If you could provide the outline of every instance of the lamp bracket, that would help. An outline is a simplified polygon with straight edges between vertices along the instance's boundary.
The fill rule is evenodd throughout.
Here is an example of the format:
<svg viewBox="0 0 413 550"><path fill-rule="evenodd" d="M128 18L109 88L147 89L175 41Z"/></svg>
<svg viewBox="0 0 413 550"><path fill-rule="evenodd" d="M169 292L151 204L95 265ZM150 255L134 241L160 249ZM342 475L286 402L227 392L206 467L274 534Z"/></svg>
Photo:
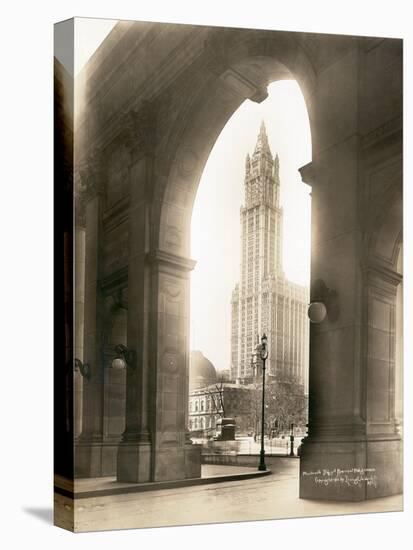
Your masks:
<svg viewBox="0 0 413 550"><path fill-rule="evenodd" d="M337 291L329 288L328 288L323 279L316 279L311 286L311 302L321 302L325 304L327 310L327 314L328 318L331 322L335 322L338 318L339 314L338 298Z"/></svg>
<svg viewBox="0 0 413 550"><path fill-rule="evenodd" d="M119 344L115 346L115 351L119 357L123 359L128 367L135 371L136 368L136 355L134 351L129 349L124 345L123 344Z"/></svg>
<svg viewBox="0 0 413 550"><path fill-rule="evenodd" d="M75 371L79 371L83 378L85 378L90 381L91 376L91 372L90 365L87 363L83 363L80 359L76 358L74 360L74 369Z"/></svg>

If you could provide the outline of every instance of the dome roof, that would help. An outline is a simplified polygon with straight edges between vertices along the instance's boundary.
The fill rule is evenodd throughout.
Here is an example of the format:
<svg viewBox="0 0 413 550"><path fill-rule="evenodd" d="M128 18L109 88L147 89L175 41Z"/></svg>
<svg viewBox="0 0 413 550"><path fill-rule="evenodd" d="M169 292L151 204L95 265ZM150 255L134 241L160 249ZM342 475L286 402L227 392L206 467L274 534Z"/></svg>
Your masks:
<svg viewBox="0 0 413 550"><path fill-rule="evenodd" d="M189 370L190 384L190 388L199 388L213 383L217 381L217 375L216 370L212 363L205 357L201 351L190 351L190 366Z"/></svg>

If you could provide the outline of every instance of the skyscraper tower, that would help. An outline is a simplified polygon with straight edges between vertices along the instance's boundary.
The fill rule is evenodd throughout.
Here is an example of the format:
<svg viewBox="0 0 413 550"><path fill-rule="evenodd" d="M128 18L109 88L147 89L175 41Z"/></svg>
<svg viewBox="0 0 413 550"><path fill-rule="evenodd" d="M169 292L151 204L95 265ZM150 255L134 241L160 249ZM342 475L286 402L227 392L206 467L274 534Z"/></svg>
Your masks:
<svg viewBox="0 0 413 550"><path fill-rule="evenodd" d="M242 383L248 382L252 377L254 354L259 335L266 332L269 342L269 357L267 362L268 372L273 375L290 375L296 377L306 388L308 347L308 321L307 317L308 289L286 280L282 265L282 243L283 211L280 205L279 155L273 157L269 145L264 122L262 122L254 152L251 158L247 153L245 168L245 204L240 210L241 233L241 266L240 281L232 293L231 366L231 377Z"/></svg>

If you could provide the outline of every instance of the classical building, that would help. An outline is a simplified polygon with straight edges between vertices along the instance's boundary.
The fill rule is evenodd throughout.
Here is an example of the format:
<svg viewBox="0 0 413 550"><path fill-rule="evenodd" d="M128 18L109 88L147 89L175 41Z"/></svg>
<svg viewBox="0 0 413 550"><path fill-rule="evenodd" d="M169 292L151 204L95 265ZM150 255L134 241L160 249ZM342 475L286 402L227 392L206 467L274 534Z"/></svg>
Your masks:
<svg viewBox="0 0 413 550"><path fill-rule="evenodd" d="M256 393L256 387L223 382L214 384L201 388L190 391L189 398L189 429L191 433L200 432L206 436L215 434L216 423L220 418L227 417L235 418L236 434L252 432L254 428L254 401Z"/></svg>
<svg viewBox="0 0 413 550"><path fill-rule="evenodd" d="M216 421L224 416L236 419L236 428L238 433L250 430L252 425L253 409L252 404L253 396L251 391L256 388L234 384L229 381L229 371L217 371L211 361L203 355L202 351L194 350L190 352L188 427L192 435L196 432L202 432L203 436L215 435Z"/></svg>
<svg viewBox="0 0 413 550"><path fill-rule="evenodd" d="M258 335L266 333L269 343L268 372L273 375L294 376L307 389L309 325L307 314L309 290L286 279L283 271L282 258L283 209L280 205L280 183L278 154L273 158L269 145L264 121L261 126L254 152L251 158L247 153L245 172L245 206L241 207L240 217L241 227L241 277L232 294L231 377L242 383L250 381L254 373L255 353Z"/></svg>
<svg viewBox="0 0 413 550"><path fill-rule="evenodd" d="M212 362L204 356L202 352L197 350L192 350L190 353L189 368L189 391L194 390L217 383L220 378Z"/></svg>

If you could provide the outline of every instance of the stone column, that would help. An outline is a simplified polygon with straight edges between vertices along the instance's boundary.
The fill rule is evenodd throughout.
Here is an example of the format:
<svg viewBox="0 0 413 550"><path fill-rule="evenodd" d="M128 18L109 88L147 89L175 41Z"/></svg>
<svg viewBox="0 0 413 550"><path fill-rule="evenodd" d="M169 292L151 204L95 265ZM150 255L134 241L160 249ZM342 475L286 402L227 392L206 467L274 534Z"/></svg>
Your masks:
<svg viewBox="0 0 413 550"><path fill-rule="evenodd" d="M311 274L312 282L321 278L327 287L337 292L338 316L329 310L326 319L310 327L309 403L309 432L302 446L300 465L300 498L358 501L401 492L401 449L394 419L394 310L398 277L390 269L369 262L369 231L367 223L372 201L365 201L367 182L360 115L378 86L363 80L365 69L365 56L360 43L355 41L353 47L318 74L317 89L313 97L307 98L312 113L313 163L301 169L303 180L312 186L312 245ZM376 127L381 122L374 111L371 123ZM319 299L312 284L310 301ZM380 155L390 154L383 144Z"/></svg>
<svg viewBox="0 0 413 550"><path fill-rule="evenodd" d="M312 185L312 241L311 280L322 279L327 287L337 292L339 308L338 319L327 317L322 323L310 325L309 401L309 430L301 448L300 471L300 498L340 500L364 500L366 492L366 483L350 484L345 483L345 476L356 477L349 472L355 468L366 468L366 421L363 410L365 405L362 343L363 339L362 316L363 281L361 267L361 234L358 228L355 214L357 201L357 159L358 141L356 136L326 152L322 162L305 167L301 172L304 181ZM312 283L309 302L320 300ZM340 470L349 473L340 475ZM338 175L333 181L333 173Z"/></svg>
<svg viewBox="0 0 413 550"><path fill-rule="evenodd" d="M150 422L153 446L152 453L152 479L156 481L200 477L201 473L200 460L200 446L191 444L188 429L189 372L189 274L195 265L192 260L157 250L152 252L149 258L152 267L153 299L151 358L153 362L151 385L152 391L150 409Z"/></svg>
<svg viewBox="0 0 413 550"><path fill-rule="evenodd" d="M398 343L396 337L397 301L397 289L403 277L395 271L376 262L370 262L366 269L365 278L366 288L365 303L367 310L365 331L366 343L366 406L365 410L367 443L366 448L366 462L369 468L375 471L378 483L366 486L366 498L373 498L401 493L403 489L402 441L398 429L396 414L396 351Z"/></svg>
<svg viewBox="0 0 413 550"><path fill-rule="evenodd" d="M103 186L101 176L101 160L95 153L88 158L86 167L81 173L86 191L86 223L85 246L85 280L84 303L84 344L83 363L87 366L86 375L83 379L83 393L82 432L76 443L75 456L75 473L77 477L96 477L102 475L102 433L103 417L102 413L103 379L102 341L103 302L99 286L100 264L101 259L102 233Z"/></svg>
<svg viewBox="0 0 413 550"><path fill-rule="evenodd" d="M117 481L142 482L200 476L200 452L198 446L193 446L187 434L189 359L189 343L186 338L189 333L188 295L189 291L188 271L194 266L191 261L156 251L149 253L151 229L150 220L152 201L151 193L154 186L154 171L156 136L156 123L153 105L145 105L143 111L129 113L127 124L134 160L132 164L129 215L128 299L127 345L131 353L127 372L126 403L126 427L118 449L117 472ZM168 289L175 293L175 284L178 295L169 297Z"/></svg>
<svg viewBox="0 0 413 550"><path fill-rule="evenodd" d="M84 298L85 276L85 212L84 205L79 198L75 204L75 229L74 256L75 260L74 271L74 287L75 291L74 304L74 357L83 362L84 326ZM76 439L82 431L83 388L83 378L79 370L75 370L74 375L74 435Z"/></svg>
<svg viewBox="0 0 413 550"><path fill-rule="evenodd" d="M156 141L156 104L145 102L141 110L126 112L123 119L124 137L130 149L131 159L130 201L128 219L129 252L128 257L128 301L127 324L127 345L130 355L126 378L126 395L125 430L118 448L117 467L117 480L123 482L147 482L152 479L151 466L151 457L152 441L148 421L150 394L155 391L150 385L150 371L155 368L151 361L150 350L152 343L150 328L153 297L151 268L146 261L150 238L150 207L151 191L154 186L154 176L153 169Z"/></svg>
<svg viewBox="0 0 413 550"><path fill-rule="evenodd" d="M147 167L146 161L143 157L134 169L134 181L129 212L129 239L128 284L127 339L127 346L131 354L127 369L126 382L126 396L125 429L118 449L117 468L117 481L146 482L151 480L150 458L151 444L149 435L148 418L148 393L150 389L148 385L148 371L154 368L148 355L148 348L150 344L150 317L151 309L152 285L150 269L146 261L145 245L148 227L147 221L148 207L144 195L139 197L139 192L143 187L142 182L135 181L143 177Z"/></svg>

